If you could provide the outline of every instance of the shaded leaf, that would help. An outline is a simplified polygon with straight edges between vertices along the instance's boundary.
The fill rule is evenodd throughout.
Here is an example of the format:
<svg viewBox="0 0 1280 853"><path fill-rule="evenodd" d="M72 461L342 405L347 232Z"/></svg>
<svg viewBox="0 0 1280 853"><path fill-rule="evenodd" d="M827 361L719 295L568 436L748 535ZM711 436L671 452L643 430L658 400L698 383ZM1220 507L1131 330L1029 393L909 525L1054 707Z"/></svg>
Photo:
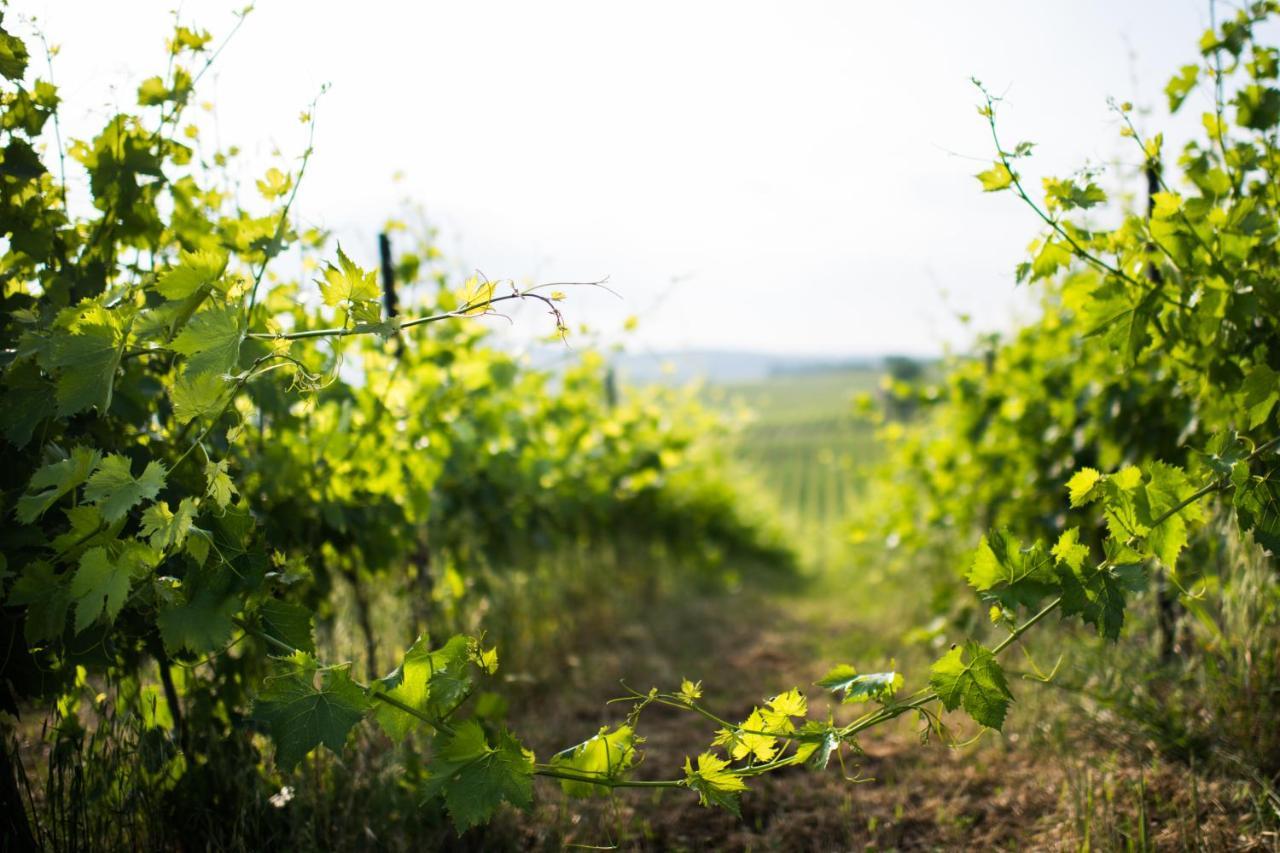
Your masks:
<svg viewBox="0 0 1280 853"><path fill-rule="evenodd" d="M969 640L963 647L956 646L931 666L930 685L948 711L961 707L979 724L995 729L1001 728L1012 698L1002 669L991 652L977 643Z"/></svg>
<svg viewBox="0 0 1280 853"><path fill-rule="evenodd" d="M71 582L70 593L76 601L75 618L75 632L79 634L104 615L108 623L113 622L126 601L130 587L130 571L112 560L105 547L95 547L86 551L80 559L78 568Z"/></svg>
<svg viewBox="0 0 1280 853"><path fill-rule="evenodd" d="M128 511L141 502L153 500L166 483L166 470L160 462L154 460L148 463L138 478L133 477L129 460L117 453L103 458L94 473L89 477L84 490L84 500L97 504L106 522L113 522L123 517Z"/></svg>
<svg viewBox="0 0 1280 853"><path fill-rule="evenodd" d="M253 707L253 717L265 725L276 747L276 764L284 771L292 770L309 752L322 744L340 754L349 732L363 717L369 706L369 701L362 689L352 681L346 668L324 670L317 686L314 672L306 669L268 678Z"/></svg>
<svg viewBox="0 0 1280 853"><path fill-rule="evenodd" d="M30 480L26 493L17 501L16 512L19 521L27 525L41 516L48 508L85 481L100 461L100 455L97 450L86 447L75 447L69 455L37 470Z"/></svg>

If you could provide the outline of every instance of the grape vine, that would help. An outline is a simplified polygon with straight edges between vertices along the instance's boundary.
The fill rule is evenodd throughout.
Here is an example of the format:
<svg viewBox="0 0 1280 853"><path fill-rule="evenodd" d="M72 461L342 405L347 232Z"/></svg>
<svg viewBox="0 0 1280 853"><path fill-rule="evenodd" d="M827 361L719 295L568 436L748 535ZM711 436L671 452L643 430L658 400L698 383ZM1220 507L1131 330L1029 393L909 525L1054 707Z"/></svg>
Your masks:
<svg viewBox="0 0 1280 853"><path fill-rule="evenodd" d="M622 788L679 788L735 813L751 779L788 767L857 762L861 734L913 711L932 735L949 738L943 715L960 710L982 727L1001 729L1014 698L999 656L1055 612L1117 640L1131 600L1153 583L1170 584L1189 607L1208 589L1208 570L1185 559L1229 514L1240 536L1273 553L1280 545L1276 406L1279 401L1280 51L1255 42L1257 27L1280 9L1258 1L1204 37L1199 64L1185 66L1165 90L1175 111L1205 79L1213 86L1202 139L1168 162L1161 137L1140 135L1129 103L1114 108L1155 186L1148 215L1129 211L1109 230L1088 218L1108 200L1093 171L1044 180L1041 201L1021 173L1035 146L1002 147L996 119L1000 101L980 88L996 154L981 188L1016 195L1044 228L1018 278L1045 288L1044 318L979 359L955 367L921 424L899 436L878 524L921 546L932 532L987 529L968 559L965 577L992 619L936 659L923 686L905 693L903 674L835 666L814 686L867 711L846 724L814 717L798 686L781 691L735 722L703 703L701 683L626 693L627 719L540 760L503 723L475 712L473 701L500 661L478 632L459 632L435 645L424 629L466 607L467 566L551 536L571 541L592 529L714 530L718 544L748 552L775 553L777 542L701 479L696 438L710 420L692 407L687 425L673 425L653 398L611 399L599 359L588 356L556 381L483 344L476 321L518 302L546 309L555 339L566 337L562 284L525 287L475 276L455 287L428 241L396 261L409 314L396 312L383 284L319 231L300 226L293 205L309 164L319 104L302 114L309 140L293 167L272 168L257 181L260 209L237 206L225 166L234 153L208 148L184 112L219 52L208 33L178 25L169 42L169 71L139 85L137 114L114 114L94 140L55 141L59 173L50 170L46 126L57 127L58 89L34 76L26 42L0 28L3 328L0 428L5 524L0 574L6 611L3 708L14 716L31 703L54 705L84 671L138 678L154 664L178 728L184 700L245 718L272 741L276 766L289 773L319 746L341 753L354 727L369 719L395 742L423 735L433 740L421 795L441 798L459 833L488 821L502 803L529 808L537 776L556 780L568 796L592 796ZM314 634L340 578L412 585L418 636L388 675L358 680L351 664L320 661ZM665 779L639 779L644 711L653 705L681 709L713 727L706 748ZM87 174L92 214L71 214L65 157ZM180 698L168 668L174 661L208 663ZM305 273L279 273L292 246ZM379 640L364 621L371 671Z"/></svg>

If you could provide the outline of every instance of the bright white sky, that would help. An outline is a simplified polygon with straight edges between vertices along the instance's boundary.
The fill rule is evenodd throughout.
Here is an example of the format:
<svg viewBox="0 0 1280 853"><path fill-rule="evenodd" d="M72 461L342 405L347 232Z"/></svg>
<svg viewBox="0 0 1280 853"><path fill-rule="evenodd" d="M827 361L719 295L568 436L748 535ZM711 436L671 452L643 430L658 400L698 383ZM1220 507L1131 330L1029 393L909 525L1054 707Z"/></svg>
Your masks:
<svg viewBox="0 0 1280 853"><path fill-rule="evenodd" d="M411 195L442 230L447 254L495 279L582 280L608 275L625 300L577 290L569 316L614 337L628 313L641 317L634 341L641 349L728 348L834 356L896 352L930 353L971 339L976 329L1008 328L1020 307L1011 272L1038 228L1008 194L984 196L973 178L991 152L970 75L1008 96L1002 124L1007 145L1026 138L1041 143L1029 174L1064 173L1086 162L1135 161L1106 106L1108 95L1154 109L1147 126L1163 122L1165 79L1190 60L1209 16L1207 0L1028 2L662 2L362 2L260 0L200 94L217 102L218 137L264 162L274 147L298 153L306 144L297 117L323 83L333 84L318 110L317 152L298 202L306 219L335 230L350 253L372 264L378 226ZM61 52L53 66L66 103L64 133L92 136L115 103L130 107L138 79L162 71L172 1L14 0L9 18L34 15ZM218 0L186 0L181 18L221 36L231 29L234 5ZM1198 94L1188 106L1193 121L1208 99ZM974 317L968 330L955 319L961 312Z"/></svg>

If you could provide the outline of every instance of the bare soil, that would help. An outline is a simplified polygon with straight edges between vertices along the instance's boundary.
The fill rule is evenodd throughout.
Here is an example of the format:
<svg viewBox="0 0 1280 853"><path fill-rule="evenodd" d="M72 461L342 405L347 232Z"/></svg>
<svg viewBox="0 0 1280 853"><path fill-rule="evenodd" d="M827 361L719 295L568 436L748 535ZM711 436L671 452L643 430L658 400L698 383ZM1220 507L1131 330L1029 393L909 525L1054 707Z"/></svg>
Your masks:
<svg viewBox="0 0 1280 853"><path fill-rule="evenodd" d="M720 850L729 851L941 850L1067 850L1092 849L1227 850L1280 849L1275 833L1249 831L1257 803L1237 781L1195 777L1187 767L1139 756L1084 736L1070 743L1049 744L1014 713L1002 737L989 733L966 747L921 742L912 719L867 734L861 745L865 754L820 773L792 767L755 782L742 800L742 817L701 807L692 792L627 790L591 801L565 799L550 780L539 780L538 804L532 815L507 814L481 846L509 844L522 849ZM542 757L562 748L564 732L581 732L583 738L624 717L630 705L604 703L621 692L619 675L633 688L677 689L682 677L703 678L707 701L723 718L742 719L763 699L795 685L806 691L813 711L825 713L826 702L811 684L826 664L816 656L813 637L854 626L815 623L809 609L802 624L772 597L742 594L696 599L637 615L607 640L554 661L564 678L513 702L513 723ZM639 732L647 739L638 778L679 778L684 757L707 749L715 727L696 715L658 707L646 710Z"/></svg>

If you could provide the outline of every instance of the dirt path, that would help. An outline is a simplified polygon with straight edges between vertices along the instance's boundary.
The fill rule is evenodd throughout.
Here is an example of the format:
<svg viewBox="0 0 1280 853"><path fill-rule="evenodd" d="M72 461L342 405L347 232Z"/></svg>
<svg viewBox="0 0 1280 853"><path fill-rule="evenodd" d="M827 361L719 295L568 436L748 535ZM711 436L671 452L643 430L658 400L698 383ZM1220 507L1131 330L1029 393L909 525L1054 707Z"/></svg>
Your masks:
<svg viewBox="0 0 1280 853"><path fill-rule="evenodd" d="M920 743L911 719L868 734L861 744L866 754L846 767L859 781L847 781L835 764L824 774L791 768L755 782L743 798L741 821L725 811L705 809L686 791L620 791L613 799L567 800L547 781L540 782L539 804L532 816L509 816L497 833L523 849L610 848L629 850L736 850L1045 849L1108 849L1129 844L1164 849L1243 849L1269 847L1266 839L1241 838L1236 827L1241 807L1229 789L1201 780L1189 790L1181 768L1147 764L1081 742L1076 756L1050 750L1020 730L1015 716L1003 737L988 736L976 745L960 748ZM564 662L565 681L520 703L513 722L541 756L563 747L566 731L591 736L598 726L622 719L628 704L603 705L605 699L619 695L619 674L633 687L673 689L684 675L703 678L708 704L729 719L743 719L762 699L797 685L810 697L812 711L825 714L828 703L811 683L823 670L813 639L851 626L817 623L804 598L784 599L742 592L735 596L702 598L640 614L607 645L577 652ZM657 707L644 712L645 759L637 778L679 778L684 756L706 749L714 728L696 715Z"/></svg>

